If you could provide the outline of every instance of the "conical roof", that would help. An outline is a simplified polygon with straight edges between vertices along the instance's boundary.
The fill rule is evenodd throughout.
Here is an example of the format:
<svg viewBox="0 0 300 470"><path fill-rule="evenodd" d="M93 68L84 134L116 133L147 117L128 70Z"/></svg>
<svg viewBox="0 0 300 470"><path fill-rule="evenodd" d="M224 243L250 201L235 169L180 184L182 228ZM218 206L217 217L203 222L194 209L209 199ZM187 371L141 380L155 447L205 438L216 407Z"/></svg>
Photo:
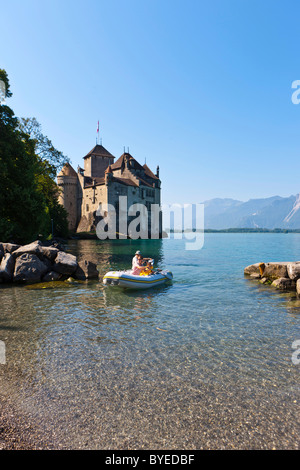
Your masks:
<svg viewBox="0 0 300 470"><path fill-rule="evenodd" d="M61 171L59 172L58 176L72 176L77 177L77 173L76 172L73 168L69 163L66 163L63 167Z"/></svg>

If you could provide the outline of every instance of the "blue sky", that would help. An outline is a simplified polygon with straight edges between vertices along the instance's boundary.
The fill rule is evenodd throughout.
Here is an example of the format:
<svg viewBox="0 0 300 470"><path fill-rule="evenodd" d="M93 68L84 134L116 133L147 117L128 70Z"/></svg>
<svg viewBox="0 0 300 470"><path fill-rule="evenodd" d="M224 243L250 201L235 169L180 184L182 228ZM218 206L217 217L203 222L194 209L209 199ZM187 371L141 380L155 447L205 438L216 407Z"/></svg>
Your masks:
<svg viewBox="0 0 300 470"><path fill-rule="evenodd" d="M299 192L300 106L292 103L292 81L300 79L299 56L299 23L300 5L298 1L240 0L84 0L13 0L9 2L0 0L1 29L0 64L8 73L13 97L7 101L17 116L36 117L41 124L43 132L51 139L56 147L70 157L75 169L82 164L82 158L95 144L98 119L103 145L117 158L122 154L124 145L142 165L145 161L154 171L159 163L164 203L195 203L216 197L229 197L242 200L276 195L288 196Z"/></svg>

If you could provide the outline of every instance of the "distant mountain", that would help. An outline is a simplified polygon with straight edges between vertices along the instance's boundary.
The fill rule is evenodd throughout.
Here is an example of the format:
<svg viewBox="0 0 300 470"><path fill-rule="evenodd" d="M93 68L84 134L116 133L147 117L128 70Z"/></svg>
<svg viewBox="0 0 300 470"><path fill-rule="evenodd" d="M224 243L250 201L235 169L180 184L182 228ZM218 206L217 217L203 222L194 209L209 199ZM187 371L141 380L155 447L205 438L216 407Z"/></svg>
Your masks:
<svg viewBox="0 0 300 470"><path fill-rule="evenodd" d="M204 213L205 229L211 229L244 228L260 228L273 229L277 228L288 229L300 229L300 194L284 198L279 196L262 199L252 199L246 202L230 199L222 199L218 198L204 201Z"/></svg>

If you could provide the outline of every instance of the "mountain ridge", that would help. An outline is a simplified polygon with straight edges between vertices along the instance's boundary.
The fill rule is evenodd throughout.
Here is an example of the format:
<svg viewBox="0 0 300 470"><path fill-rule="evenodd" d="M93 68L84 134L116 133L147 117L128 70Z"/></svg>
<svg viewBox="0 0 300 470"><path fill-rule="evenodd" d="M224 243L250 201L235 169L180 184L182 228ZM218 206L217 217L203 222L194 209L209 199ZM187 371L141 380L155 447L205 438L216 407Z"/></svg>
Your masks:
<svg viewBox="0 0 300 470"><path fill-rule="evenodd" d="M250 199L245 202L229 198L216 198L204 201L204 228L219 230L233 228L257 228L274 229L278 228L283 229L300 229L300 193L288 197L274 196L266 198Z"/></svg>

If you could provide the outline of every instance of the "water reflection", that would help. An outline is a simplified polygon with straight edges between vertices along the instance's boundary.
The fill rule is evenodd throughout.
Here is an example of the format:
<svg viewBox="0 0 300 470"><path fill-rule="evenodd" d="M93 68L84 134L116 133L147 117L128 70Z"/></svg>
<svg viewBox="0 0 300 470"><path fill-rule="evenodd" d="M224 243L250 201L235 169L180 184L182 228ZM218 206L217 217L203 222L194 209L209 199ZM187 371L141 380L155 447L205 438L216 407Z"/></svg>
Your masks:
<svg viewBox="0 0 300 470"><path fill-rule="evenodd" d="M191 434L190 449L197 431L193 427L199 416L211 416L212 410L216 411L216 420L221 424L227 409L226 419L232 420L232 405L260 415L261 403L266 402L265 422L276 420L287 428L292 424L290 403L297 383L297 369L291 365L291 345L299 325L296 299L272 292L266 287L243 279L244 260L233 256L243 256L243 240L230 257L227 252L222 256L219 239L212 238L213 243L198 253L185 253L180 246L161 240L100 242L92 240L71 241L67 248L82 257L91 256L102 274L113 269L126 269L131 266L132 255L138 248L145 255L154 257L157 265L173 269L175 284L156 287L145 291L131 291L103 286L101 281L79 281L30 286L0 287L0 340L5 342L7 363L0 366L0 387L12 384L10 392L23 408L47 427L52 427L68 447L80 447L84 441L91 447L112 446L116 437L123 443L132 434L131 447L155 441L156 435L162 436L157 445L181 442L183 449L188 444L180 438ZM243 402L246 392L252 397L245 407ZM210 427L204 422L200 428L209 432ZM220 408L216 408L215 397L220 401ZM232 399L240 391L239 401ZM156 409L157 422L152 421ZM202 406L210 400L209 408ZM269 432L266 424L263 435ZM175 440L169 438L171 431Z"/></svg>
<svg viewBox="0 0 300 470"><path fill-rule="evenodd" d="M111 270L116 270L131 269L132 259L136 251L140 250L144 257L152 257L155 261L155 266L160 268L164 267L163 240L159 239L160 240L107 240L103 241L97 240L76 240L68 242L68 249L73 253L77 255L79 259L83 258L90 259L98 265L100 276Z"/></svg>

